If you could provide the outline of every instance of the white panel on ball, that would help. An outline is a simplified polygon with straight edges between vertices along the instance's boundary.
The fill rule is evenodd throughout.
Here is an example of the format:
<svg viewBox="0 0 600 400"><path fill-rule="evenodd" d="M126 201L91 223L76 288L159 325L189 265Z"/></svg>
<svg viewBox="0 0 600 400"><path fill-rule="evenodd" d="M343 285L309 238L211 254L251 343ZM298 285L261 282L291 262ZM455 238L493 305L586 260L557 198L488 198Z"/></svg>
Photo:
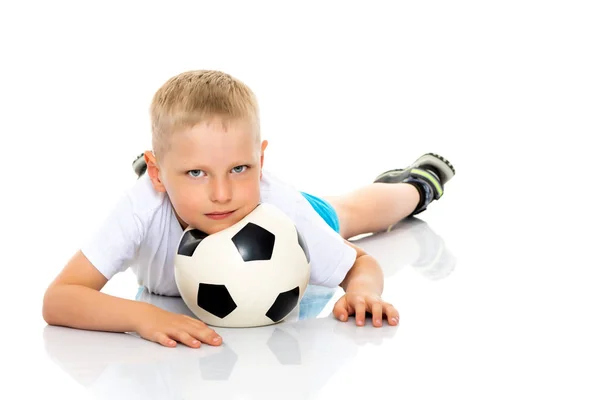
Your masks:
<svg viewBox="0 0 600 400"><path fill-rule="evenodd" d="M275 206L263 203L235 225L201 239L191 254L185 256L181 250L176 254L175 265L175 278L182 298L191 311L201 320L209 325L227 327L248 327L269 325L280 321L296 307L304 294L310 278L310 256L305 246L300 244L301 238L292 220ZM225 315L218 316L198 305L199 291L202 283L205 290L210 285L224 285L236 307ZM274 242L270 259L245 261L232 239L242 237L247 249L254 246L254 250L261 245L263 250L270 248L269 240L258 240L261 233L269 237L262 229L274 235ZM202 292L203 302L213 302L212 306L219 308L227 296L221 293L215 294L211 291L212 297L207 300ZM179 250L186 237L190 238L192 227L185 230L180 241ZM287 302L288 306L284 311L278 306ZM295 305L288 310L292 297ZM296 300L296 291L291 292L298 287L299 293ZM280 301L274 306L279 295L288 292L279 297ZM272 319L276 309L277 318Z"/></svg>

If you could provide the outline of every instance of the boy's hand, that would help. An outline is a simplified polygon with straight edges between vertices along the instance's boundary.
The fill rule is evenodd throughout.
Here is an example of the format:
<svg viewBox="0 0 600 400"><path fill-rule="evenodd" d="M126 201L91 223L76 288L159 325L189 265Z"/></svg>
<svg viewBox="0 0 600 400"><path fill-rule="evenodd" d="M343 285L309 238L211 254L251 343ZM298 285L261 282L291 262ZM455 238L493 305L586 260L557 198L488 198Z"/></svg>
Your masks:
<svg viewBox="0 0 600 400"><path fill-rule="evenodd" d="M385 302L376 294L365 292L355 292L351 291L345 293L336 303L333 309L334 316L343 322L347 321L349 316L355 314L356 325L361 326L365 325L366 312L370 312L372 316L373 326L378 327L382 326L383 316L387 317L389 325L397 325L399 320L399 314L395 307L389 303Z"/></svg>
<svg viewBox="0 0 600 400"><path fill-rule="evenodd" d="M201 342L215 346L222 344L222 339L215 331L199 320L186 315L172 313L155 306L151 306L140 317L136 331L143 338L160 344L167 347L176 347L176 341L193 348L200 348Z"/></svg>

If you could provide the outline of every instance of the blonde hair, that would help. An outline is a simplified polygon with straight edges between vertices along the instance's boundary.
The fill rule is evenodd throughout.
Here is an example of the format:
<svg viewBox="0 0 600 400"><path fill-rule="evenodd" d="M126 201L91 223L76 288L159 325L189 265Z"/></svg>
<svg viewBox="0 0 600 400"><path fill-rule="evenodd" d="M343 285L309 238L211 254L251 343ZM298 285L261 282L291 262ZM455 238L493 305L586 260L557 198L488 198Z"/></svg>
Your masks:
<svg viewBox="0 0 600 400"><path fill-rule="evenodd" d="M239 80L224 72L212 70L193 70L176 75L164 83L154 95L150 109L152 136L152 145L155 156L159 158L170 149L170 138L176 130L188 128L213 117L221 117L224 123L234 120L246 119L255 125L258 143L260 143L260 129L258 104L255 95L249 87Z"/></svg>

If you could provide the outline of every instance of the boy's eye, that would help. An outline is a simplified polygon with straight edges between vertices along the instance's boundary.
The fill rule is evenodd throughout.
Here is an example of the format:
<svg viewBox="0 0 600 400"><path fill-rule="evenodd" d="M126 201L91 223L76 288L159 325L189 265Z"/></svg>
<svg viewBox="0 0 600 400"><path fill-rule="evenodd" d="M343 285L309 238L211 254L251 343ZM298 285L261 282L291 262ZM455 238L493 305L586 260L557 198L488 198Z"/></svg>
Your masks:
<svg viewBox="0 0 600 400"><path fill-rule="evenodd" d="M240 165L242 166L237 166L232 169L235 173L240 173L244 171L248 167L245 165Z"/></svg>
<svg viewBox="0 0 600 400"><path fill-rule="evenodd" d="M192 177L197 178L203 175L204 171L197 169L194 170L191 170L186 173ZM246 165L242 165L234 167L231 171L237 174L244 172L247 168L250 168Z"/></svg>

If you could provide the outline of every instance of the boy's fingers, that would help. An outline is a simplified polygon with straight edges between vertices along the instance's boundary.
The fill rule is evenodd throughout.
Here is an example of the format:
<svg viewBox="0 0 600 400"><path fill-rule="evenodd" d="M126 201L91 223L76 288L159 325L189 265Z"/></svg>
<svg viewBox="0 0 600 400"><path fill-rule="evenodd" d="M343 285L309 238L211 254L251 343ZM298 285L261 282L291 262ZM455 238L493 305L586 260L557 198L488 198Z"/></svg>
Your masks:
<svg viewBox="0 0 600 400"><path fill-rule="evenodd" d="M206 341L203 341L209 345L218 346L222 344L222 338L218 335L216 333L212 333Z"/></svg>
<svg viewBox="0 0 600 400"><path fill-rule="evenodd" d="M202 342L210 345L217 346L222 344L222 339L213 329L209 328L205 325L201 328L197 328L193 330L193 336Z"/></svg>
<svg viewBox="0 0 600 400"><path fill-rule="evenodd" d="M333 310L333 313L336 318L343 322L347 321L348 317L348 312L346 308L346 302L344 297L343 297L335 303Z"/></svg>
<svg viewBox="0 0 600 400"><path fill-rule="evenodd" d="M379 302L373 302L370 307L372 316L372 323L374 327L381 327L382 325L382 315L383 305Z"/></svg>
<svg viewBox="0 0 600 400"><path fill-rule="evenodd" d="M171 335L174 338L178 341L190 347L195 348L199 347L200 346L200 342L188 333L184 331L177 331Z"/></svg>
<svg viewBox="0 0 600 400"><path fill-rule="evenodd" d="M383 308L384 312L387 316L388 322L391 325L397 325L399 321L399 313L394 306L388 303L386 303Z"/></svg>
<svg viewBox="0 0 600 400"><path fill-rule="evenodd" d="M364 299L361 297L356 297L354 307L355 311L355 315L356 325L363 326L364 324L365 319L366 305Z"/></svg>
<svg viewBox="0 0 600 400"><path fill-rule="evenodd" d="M176 346L176 342L163 332L157 332L154 338L154 341L164 346L169 347L174 347Z"/></svg>

